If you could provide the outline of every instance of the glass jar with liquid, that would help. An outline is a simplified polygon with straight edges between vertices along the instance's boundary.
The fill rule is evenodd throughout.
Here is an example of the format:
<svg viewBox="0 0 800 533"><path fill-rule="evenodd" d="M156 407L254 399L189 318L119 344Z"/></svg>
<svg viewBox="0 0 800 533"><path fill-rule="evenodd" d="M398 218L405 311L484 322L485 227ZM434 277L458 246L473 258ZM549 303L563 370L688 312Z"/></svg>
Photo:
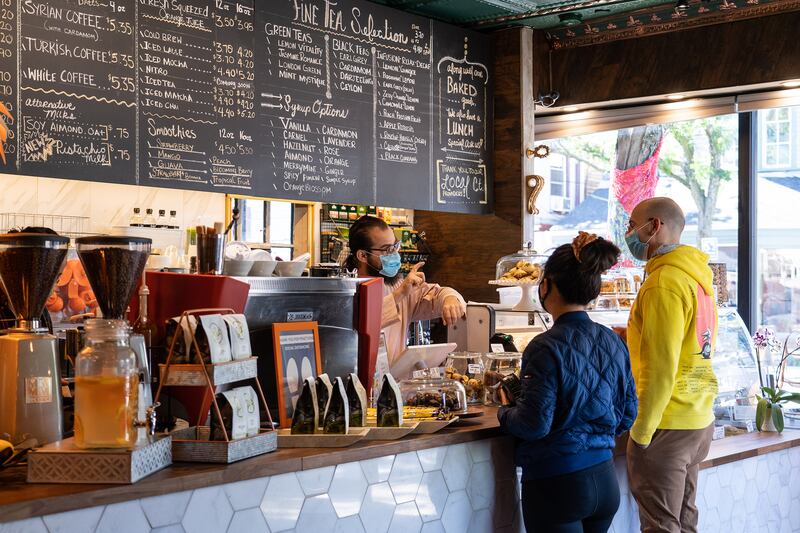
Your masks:
<svg viewBox="0 0 800 533"><path fill-rule="evenodd" d="M79 353L76 366L75 391L75 444L81 448L133 448L137 441L137 430L135 426L138 408L139 370L135 353L130 347L129 340L130 328L125 320L115 320L96 319L86 321L86 347Z"/></svg>

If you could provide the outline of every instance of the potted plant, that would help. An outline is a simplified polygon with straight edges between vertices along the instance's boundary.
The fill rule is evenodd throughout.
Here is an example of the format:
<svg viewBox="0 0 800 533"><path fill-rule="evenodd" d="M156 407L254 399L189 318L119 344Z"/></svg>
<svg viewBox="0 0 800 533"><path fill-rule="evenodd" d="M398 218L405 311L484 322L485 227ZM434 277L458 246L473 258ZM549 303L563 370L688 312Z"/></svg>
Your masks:
<svg viewBox="0 0 800 533"><path fill-rule="evenodd" d="M800 337L796 337L794 349L790 350L789 345L790 334L784 341L782 355L774 374L767 374L770 386L765 386L761 369L761 362L765 355L768 361L770 351L778 345L774 332L770 327L763 327L758 329L753 337L754 344L756 348L757 361L760 384L761 396L757 396L758 400L756 411L756 425L759 431L775 431L779 433L783 431L784 427L783 405L788 402L800 402L800 393L794 393L782 389L784 369L789 357L795 355L800 349Z"/></svg>

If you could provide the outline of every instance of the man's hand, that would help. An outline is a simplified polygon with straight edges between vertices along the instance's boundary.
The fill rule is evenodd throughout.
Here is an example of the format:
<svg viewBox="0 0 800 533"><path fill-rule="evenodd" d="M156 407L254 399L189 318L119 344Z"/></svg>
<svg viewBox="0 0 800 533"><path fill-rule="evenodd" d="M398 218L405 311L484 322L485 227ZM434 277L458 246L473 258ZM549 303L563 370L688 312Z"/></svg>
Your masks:
<svg viewBox="0 0 800 533"><path fill-rule="evenodd" d="M445 300L443 305L442 318L445 326L454 325L461 319L465 317L466 311L466 307L459 298L452 296L448 296Z"/></svg>
<svg viewBox="0 0 800 533"><path fill-rule="evenodd" d="M426 264L423 262L419 262L413 266L400 285L394 290L393 294L398 298L404 298L412 291L414 287L426 282L425 274L418 271Z"/></svg>

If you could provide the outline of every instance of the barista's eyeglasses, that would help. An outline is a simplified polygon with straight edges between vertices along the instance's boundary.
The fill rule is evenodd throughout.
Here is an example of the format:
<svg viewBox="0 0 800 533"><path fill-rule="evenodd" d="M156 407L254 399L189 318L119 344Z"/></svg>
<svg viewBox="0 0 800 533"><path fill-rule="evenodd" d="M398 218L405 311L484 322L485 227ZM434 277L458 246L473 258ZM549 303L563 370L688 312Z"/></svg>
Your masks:
<svg viewBox="0 0 800 533"><path fill-rule="evenodd" d="M401 247L401 242L397 242L392 245L387 246L380 248L370 248L369 251L378 252L383 255L387 255L395 253L399 251Z"/></svg>

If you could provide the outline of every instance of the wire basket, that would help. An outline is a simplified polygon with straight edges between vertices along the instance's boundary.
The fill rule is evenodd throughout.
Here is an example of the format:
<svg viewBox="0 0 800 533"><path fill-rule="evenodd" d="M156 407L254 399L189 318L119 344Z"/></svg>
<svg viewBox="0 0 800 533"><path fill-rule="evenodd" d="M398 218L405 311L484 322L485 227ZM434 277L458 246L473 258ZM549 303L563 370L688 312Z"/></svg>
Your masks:
<svg viewBox="0 0 800 533"><path fill-rule="evenodd" d="M90 222L90 217L80 216L45 214L15 213L0 213L0 231L5 233L13 229L20 229L31 226L36 227L46 227L52 229L60 235L71 237L77 237L89 234Z"/></svg>

